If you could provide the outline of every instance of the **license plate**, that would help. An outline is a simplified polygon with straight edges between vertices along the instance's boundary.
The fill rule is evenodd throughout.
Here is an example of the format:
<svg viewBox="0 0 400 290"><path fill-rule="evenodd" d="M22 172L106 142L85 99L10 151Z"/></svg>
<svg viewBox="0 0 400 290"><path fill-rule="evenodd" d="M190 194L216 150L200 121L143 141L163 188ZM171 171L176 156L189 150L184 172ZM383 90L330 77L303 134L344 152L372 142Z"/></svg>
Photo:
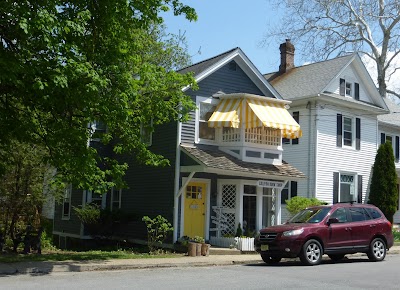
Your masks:
<svg viewBox="0 0 400 290"><path fill-rule="evenodd" d="M261 245L261 251L268 251L269 250L269 246L267 245Z"/></svg>

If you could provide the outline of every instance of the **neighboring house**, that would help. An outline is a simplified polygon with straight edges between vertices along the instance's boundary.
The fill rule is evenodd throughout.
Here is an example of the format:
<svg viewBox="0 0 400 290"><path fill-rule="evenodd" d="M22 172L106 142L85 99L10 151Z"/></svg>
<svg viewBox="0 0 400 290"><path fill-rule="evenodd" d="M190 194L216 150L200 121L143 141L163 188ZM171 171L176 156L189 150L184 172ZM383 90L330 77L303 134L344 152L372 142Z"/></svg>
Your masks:
<svg viewBox="0 0 400 290"><path fill-rule="evenodd" d="M199 90L193 91L189 88L183 89L197 103L197 110L191 113L191 120L184 124L173 122L157 127L149 140L153 152L163 155L170 160L171 166L164 168L148 167L134 164L127 156L126 160L130 166L126 174L126 180L129 188L121 190L114 190L102 196L95 196L88 191L66 190L64 202L56 208L54 223L54 235L59 238L61 246L67 246L70 238L84 239L89 237L71 208L95 201L104 207L119 208L123 211L134 213L140 218L146 215L153 217L160 214L174 224L173 241L183 236L200 236L208 240L211 236L234 235L239 224L250 234L265 226L276 224L280 222L280 193L285 183L304 179L305 175L294 167L282 160L282 138L297 138L301 136L300 127L285 108L291 101L284 101L246 56L238 47L234 49L181 70L182 73L192 72L199 85ZM139 221L130 224L114 235L134 240L147 238L144 223Z"/></svg>
<svg viewBox="0 0 400 290"><path fill-rule="evenodd" d="M399 190L400 178L400 164L399 160L400 132L400 106L395 103L389 99L385 97L385 102L391 113L379 116L378 117L378 122L379 126L378 128L380 136L379 144L382 144L388 141L392 143L395 161L396 170L398 178L398 188ZM400 211L398 205L398 210L395 214L393 220L394 223L399 224L400 222Z"/></svg>
<svg viewBox="0 0 400 290"><path fill-rule="evenodd" d="M309 179L296 183L289 183L285 191L288 200L295 195L309 197L314 197L329 203L353 201L358 202L366 202L372 167L380 140L378 133L378 125L377 116L388 113L388 109L383 99L379 94L372 80L358 54L353 54L307 65L294 67L294 46L288 40L280 46L281 56L281 64L278 72L265 75L266 78L285 100L292 101L290 111L299 123L302 129L303 135L301 139L284 140L284 159L306 174ZM287 218L287 213L283 209L282 222Z"/></svg>

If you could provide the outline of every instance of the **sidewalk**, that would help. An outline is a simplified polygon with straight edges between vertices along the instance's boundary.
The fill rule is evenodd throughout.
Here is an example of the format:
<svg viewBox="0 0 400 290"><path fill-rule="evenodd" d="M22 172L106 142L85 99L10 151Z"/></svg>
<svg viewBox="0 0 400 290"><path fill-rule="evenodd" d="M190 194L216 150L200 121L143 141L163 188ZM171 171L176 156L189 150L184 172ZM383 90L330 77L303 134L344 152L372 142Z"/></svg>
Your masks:
<svg viewBox="0 0 400 290"><path fill-rule="evenodd" d="M29 262L7 263L0 263L0 276L16 274L46 273L59 272L76 272L106 270L116 270L139 269L152 268L175 267L187 267L210 266L222 266L240 264L262 263L261 257L257 254L243 254L241 255L216 255L193 257L186 256L179 258L159 258L137 259L121 259L98 261L73 261L51 262ZM387 255L400 254L400 246L394 246L388 251ZM360 256L366 254L355 254L354 256Z"/></svg>

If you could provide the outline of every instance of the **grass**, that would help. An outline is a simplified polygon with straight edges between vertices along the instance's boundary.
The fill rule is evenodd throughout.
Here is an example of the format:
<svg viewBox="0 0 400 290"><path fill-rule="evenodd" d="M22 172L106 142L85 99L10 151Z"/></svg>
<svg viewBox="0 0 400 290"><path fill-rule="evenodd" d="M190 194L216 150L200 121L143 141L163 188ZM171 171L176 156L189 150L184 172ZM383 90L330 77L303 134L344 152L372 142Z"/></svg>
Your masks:
<svg viewBox="0 0 400 290"><path fill-rule="evenodd" d="M52 250L42 250L42 254L38 255L35 253L28 254L10 253L0 254L0 263L9 263L35 261L78 261L99 260L122 259L132 259L155 258L160 258L181 257L184 255L168 252L154 254L144 253L139 251L131 250L125 250L109 251L103 250L81 251Z"/></svg>

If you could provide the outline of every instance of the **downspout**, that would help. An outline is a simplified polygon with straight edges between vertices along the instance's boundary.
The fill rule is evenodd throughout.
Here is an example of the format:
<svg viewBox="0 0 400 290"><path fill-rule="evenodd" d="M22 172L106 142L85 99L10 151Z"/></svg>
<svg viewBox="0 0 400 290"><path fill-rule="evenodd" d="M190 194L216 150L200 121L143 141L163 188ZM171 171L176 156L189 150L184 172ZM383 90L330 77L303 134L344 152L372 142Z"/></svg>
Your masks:
<svg viewBox="0 0 400 290"><path fill-rule="evenodd" d="M311 176L310 178L311 172L311 146L312 130L311 126L312 122L312 114L311 103L310 100L307 104L307 105L309 112L309 125L308 123L309 129L309 137L308 156L308 163L307 161L308 166L308 170L307 174L308 178L307 187L307 198L311 197L310 196L311 182Z"/></svg>
<svg viewBox="0 0 400 290"><path fill-rule="evenodd" d="M174 196L174 203L173 224L173 240L174 244L177 241L178 237L178 217L179 211L178 213L179 201L179 192L180 170L180 159L181 153L180 149L181 139L181 135L182 123L178 120L177 133L176 153L175 162L175 176L174 193L173 198ZM180 119L181 115L179 115Z"/></svg>
<svg viewBox="0 0 400 290"><path fill-rule="evenodd" d="M311 197L313 197L317 198L317 180L318 164L317 160L318 152L318 143L317 145L318 137L318 114L319 108L317 105L317 100L315 103L315 117L314 115L315 121L315 129L314 144L315 144L314 167L315 169L313 179L314 180L313 193ZM318 93L318 97L320 96Z"/></svg>

